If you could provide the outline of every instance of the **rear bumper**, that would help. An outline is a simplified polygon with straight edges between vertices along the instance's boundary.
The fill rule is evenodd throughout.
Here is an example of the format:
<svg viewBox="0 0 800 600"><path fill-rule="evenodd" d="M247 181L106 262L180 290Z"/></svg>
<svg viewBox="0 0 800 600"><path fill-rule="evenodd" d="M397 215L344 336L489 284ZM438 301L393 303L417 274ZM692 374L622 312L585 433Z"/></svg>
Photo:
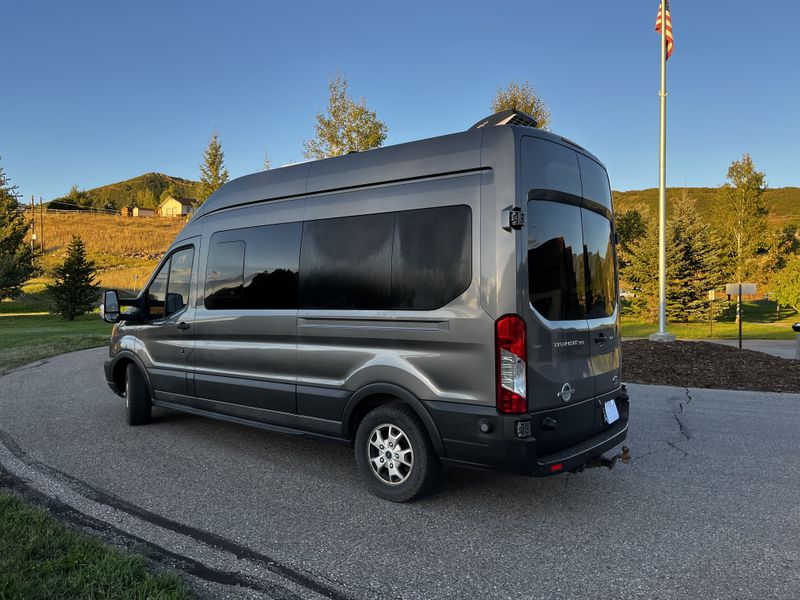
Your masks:
<svg viewBox="0 0 800 600"><path fill-rule="evenodd" d="M578 469L626 440L628 431L629 399L623 388L613 393L586 401L586 406L574 406L560 412L550 410L524 415L501 415L492 407L440 402L425 403L441 435L446 454L441 458L446 463L499 470L539 477L553 475ZM602 404L609 399L615 400L621 418L610 426L602 422ZM542 420L557 414L558 428L554 431L542 431Z"/></svg>

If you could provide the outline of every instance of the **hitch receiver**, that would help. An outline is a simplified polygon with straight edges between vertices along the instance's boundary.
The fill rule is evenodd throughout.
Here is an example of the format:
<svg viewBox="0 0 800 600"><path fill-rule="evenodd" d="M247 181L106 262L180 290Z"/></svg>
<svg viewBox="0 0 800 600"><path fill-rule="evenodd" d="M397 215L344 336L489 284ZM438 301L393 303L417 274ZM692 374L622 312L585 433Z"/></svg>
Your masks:
<svg viewBox="0 0 800 600"><path fill-rule="evenodd" d="M601 456L593 458L587 463L586 468L593 468L606 467L609 469L613 469L617 461L621 459L622 463L625 464L629 463L630 459L630 450L628 446L623 446L621 452L616 454L611 457Z"/></svg>

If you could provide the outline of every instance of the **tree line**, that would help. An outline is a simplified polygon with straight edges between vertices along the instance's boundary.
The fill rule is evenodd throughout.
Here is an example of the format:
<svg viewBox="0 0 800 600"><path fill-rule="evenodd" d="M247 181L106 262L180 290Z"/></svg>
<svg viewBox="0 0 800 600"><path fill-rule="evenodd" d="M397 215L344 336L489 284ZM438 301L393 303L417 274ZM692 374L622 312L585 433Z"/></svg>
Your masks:
<svg viewBox="0 0 800 600"><path fill-rule="evenodd" d="M772 296L779 304L800 310L800 267L798 259L800 241L797 225L775 226L768 224L768 209L765 204L766 174L758 170L750 156L746 154L740 159L732 162L727 173L727 180L717 191L710 222L703 221L697 213L695 201L685 189L680 197L670 199L672 213L667 222L666 250L667 254L667 315L670 321L684 322L718 316L723 306L715 300L715 293L726 283L753 282L769 287ZM654 216L632 209L616 216L616 228L620 242L618 248L621 279L634 287L635 294L631 302L632 313L647 320L655 320L658 312L658 223Z"/></svg>

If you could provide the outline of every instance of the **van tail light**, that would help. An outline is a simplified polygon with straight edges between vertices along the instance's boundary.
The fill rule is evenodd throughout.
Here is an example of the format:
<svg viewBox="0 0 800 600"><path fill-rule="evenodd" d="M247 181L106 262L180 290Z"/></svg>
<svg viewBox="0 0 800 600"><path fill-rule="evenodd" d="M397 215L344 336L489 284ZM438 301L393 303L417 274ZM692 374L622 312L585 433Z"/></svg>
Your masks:
<svg viewBox="0 0 800 600"><path fill-rule="evenodd" d="M526 413L528 409L527 392L527 344L525 323L519 315L511 314L503 316L496 321L496 369L497 391L496 403L498 412L509 414L519 414Z"/></svg>

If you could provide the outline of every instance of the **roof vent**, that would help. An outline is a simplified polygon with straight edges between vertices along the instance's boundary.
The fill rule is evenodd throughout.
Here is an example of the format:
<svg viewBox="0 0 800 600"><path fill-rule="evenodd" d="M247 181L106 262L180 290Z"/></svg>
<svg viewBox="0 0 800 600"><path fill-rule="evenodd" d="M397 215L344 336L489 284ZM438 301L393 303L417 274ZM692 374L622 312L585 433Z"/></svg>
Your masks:
<svg viewBox="0 0 800 600"><path fill-rule="evenodd" d="M530 115L513 109L496 113L479 121L470 128L470 130L480 129L486 126L515 125L518 126L537 127L539 123Z"/></svg>

